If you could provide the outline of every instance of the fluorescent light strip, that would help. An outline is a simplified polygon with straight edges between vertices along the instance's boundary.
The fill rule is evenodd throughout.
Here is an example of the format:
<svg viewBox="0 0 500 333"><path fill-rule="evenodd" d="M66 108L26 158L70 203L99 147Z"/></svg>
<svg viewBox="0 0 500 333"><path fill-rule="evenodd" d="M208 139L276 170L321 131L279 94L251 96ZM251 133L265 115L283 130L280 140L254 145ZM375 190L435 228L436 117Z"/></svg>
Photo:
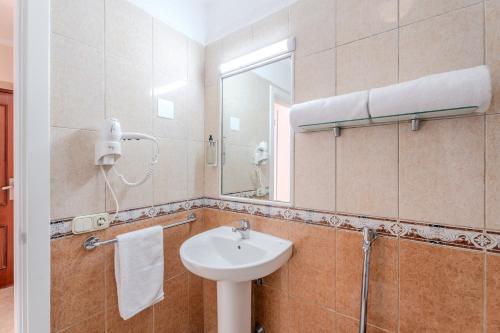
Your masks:
<svg viewBox="0 0 500 333"><path fill-rule="evenodd" d="M234 59L220 65L220 70L222 74L224 74L235 70L240 69L259 62L267 60L272 58L295 50L295 39L296 38L292 37L281 41L245 55Z"/></svg>

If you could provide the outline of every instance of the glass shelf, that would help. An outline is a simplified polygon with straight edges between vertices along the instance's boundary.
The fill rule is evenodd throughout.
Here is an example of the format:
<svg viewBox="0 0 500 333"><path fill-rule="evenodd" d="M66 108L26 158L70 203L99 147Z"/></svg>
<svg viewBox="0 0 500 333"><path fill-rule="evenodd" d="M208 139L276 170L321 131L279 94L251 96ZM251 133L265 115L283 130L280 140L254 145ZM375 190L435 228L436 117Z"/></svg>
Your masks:
<svg viewBox="0 0 500 333"><path fill-rule="evenodd" d="M402 114L376 117L329 122L302 125L298 126L304 131L316 131L335 128L346 128L366 126L377 124L382 124L399 122L404 121L415 121L433 118L446 118L467 115L472 113L479 108L477 106L468 106L464 107L436 110L425 111L413 113L406 113ZM412 129L418 129L418 122L416 125L412 125Z"/></svg>

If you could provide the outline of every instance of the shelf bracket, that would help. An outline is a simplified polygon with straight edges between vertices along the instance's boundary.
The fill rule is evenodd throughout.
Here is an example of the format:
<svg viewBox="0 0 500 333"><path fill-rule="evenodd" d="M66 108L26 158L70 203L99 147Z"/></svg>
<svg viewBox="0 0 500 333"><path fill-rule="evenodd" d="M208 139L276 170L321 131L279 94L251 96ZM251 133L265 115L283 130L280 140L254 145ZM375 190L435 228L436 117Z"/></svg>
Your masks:
<svg viewBox="0 0 500 333"><path fill-rule="evenodd" d="M419 127L420 123L420 120L418 119L412 119L411 122L411 130L414 131L418 131L420 126Z"/></svg>
<svg viewBox="0 0 500 333"><path fill-rule="evenodd" d="M341 135L341 128L339 127L333 127L333 132L335 137L340 137Z"/></svg>

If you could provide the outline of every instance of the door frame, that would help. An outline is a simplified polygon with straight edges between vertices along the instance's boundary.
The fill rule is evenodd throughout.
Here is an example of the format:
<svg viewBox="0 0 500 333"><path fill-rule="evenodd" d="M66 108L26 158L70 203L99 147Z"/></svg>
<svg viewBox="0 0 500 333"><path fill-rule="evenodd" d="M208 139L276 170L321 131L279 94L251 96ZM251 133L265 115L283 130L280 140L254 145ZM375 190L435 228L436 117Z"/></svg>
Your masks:
<svg viewBox="0 0 500 333"><path fill-rule="evenodd" d="M14 82L14 160L15 182L14 223L14 277L15 329L17 333L35 332L48 333L50 329L50 154L50 0L15 0Z"/></svg>

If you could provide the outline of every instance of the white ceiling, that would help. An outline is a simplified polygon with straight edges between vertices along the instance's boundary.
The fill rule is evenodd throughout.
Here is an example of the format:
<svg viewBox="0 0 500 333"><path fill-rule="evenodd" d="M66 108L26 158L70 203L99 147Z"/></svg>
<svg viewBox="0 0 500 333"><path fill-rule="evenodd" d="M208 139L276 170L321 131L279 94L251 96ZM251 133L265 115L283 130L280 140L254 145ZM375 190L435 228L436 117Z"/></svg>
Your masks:
<svg viewBox="0 0 500 333"><path fill-rule="evenodd" d="M223 37L230 33L255 22L289 5L298 0L129 0L150 14L191 38L198 41L203 44L207 44Z"/></svg>

